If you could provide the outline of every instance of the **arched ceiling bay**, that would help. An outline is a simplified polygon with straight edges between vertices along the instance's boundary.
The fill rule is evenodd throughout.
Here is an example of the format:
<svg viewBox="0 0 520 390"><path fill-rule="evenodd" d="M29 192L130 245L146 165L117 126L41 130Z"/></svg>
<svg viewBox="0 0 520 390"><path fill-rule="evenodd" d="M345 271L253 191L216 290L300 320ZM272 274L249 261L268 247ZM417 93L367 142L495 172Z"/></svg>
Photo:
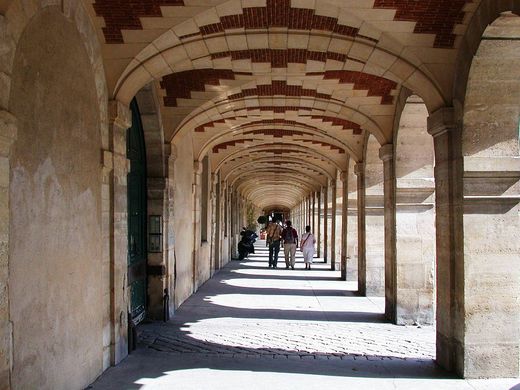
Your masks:
<svg viewBox="0 0 520 390"><path fill-rule="evenodd" d="M151 83L160 99L162 121L167 142L190 133L195 159L210 155L212 169L261 208L291 208L310 192L317 190L340 171L348 169L349 160L362 161L368 135L373 135L379 144L392 142L398 96L404 88L420 96L431 111L446 104L452 93L452 75L460 41L480 0L434 0L426 2L407 0L360 0L346 4L343 0L206 0L129 0L124 9L120 0L96 0L85 3L98 23L99 38L104 42L105 65L111 96L127 104L141 87Z"/></svg>

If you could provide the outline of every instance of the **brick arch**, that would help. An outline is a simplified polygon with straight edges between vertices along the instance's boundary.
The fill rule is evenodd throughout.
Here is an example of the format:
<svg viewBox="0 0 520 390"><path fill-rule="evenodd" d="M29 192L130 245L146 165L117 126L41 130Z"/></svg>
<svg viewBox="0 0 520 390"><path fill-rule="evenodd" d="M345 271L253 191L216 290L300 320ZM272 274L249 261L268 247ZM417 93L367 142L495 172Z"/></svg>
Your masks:
<svg viewBox="0 0 520 390"><path fill-rule="evenodd" d="M284 121L270 120L265 124L259 124L257 123L253 126L249 126L255 122L262 122L260 121L253 121L252 123L231 128L224 132L219 133L207 141L201 148L198 154L199 159L210 151L217 154L225 145L219 147L224 139L231 137L228 142L237 141L237 136L249 136L248 140L252 140L258 137L270 136L281 141L290 136L306 137L322 144L322 146L327 146L332 151L342 154L349 153L356 159L356 155L349 148L346 144L324 132L319 132L318 129L310 126L304 126L296 122L290 121ZM288 123L282 127L281 124ZM235 146L230 144L226 146Z"/></svg>
<svg viewBox="0 0 520 390"><path fill-rule="evenodd" d="M232 120L243 121L248 121L256 117L251 115L261 113L265 120L276 119L276 114L285 114L286 119L305 122L305 119L310 120L322 120L322 122L328 122L333 126L337 125L346 126L357 133L362 129L374 134L381 144L386 144L390 134L386 135L377 122L376 122L367 114L345 105L334 105L338 111L342 111L342 115L337 114L334 117L323 109L298 106L279 106L247 105L242 101L243 108L233 107L226 112L216 112L220 107L224 107L226 103L216 104L206 104L184 119L177 128L173 136L177 136L189 131L203 132L216 126L219 126ZM312 97L305 98L309 104L318 100ZM211 112L209 119L207 112ZM391 133L391 130L386 132Z"/></svg>
<svg viewBox="0 0 520 390"><path fill-rule="evenodd" d="M346 68L358 68L361 72L375 77L385 73L389 79L408 88L425 97L429 106L435 107L445 102L443 94L434 77L424 68L419 68L420 61L415 59L411 62L389 52L372 46L369 47L382 56L393 58L385 67L372 58L366 61L351 57L341 52L328 51L315 51L304 49L271 49L267 48L218 52L210 53L193 60L188 57L182 44L164 53L160 53L151 58L138 63L132 63L132 67L127 69L118 82L113 94L121 101L127 101L143 83L147 83L155 79L159 79L171 73L194 71L207 67L215 67L221 69L233 70L233 61L246 60L251 64L266 64L271 68L285 69L295 67L299 69L303 74L322 73L340 71ZM395 64L402 64L398 67L404 70L396 73L389 72L389 67ZM245 75L256 74L251 68L239 71ZM310 62L321 64L318 69L307 67ZM168 63L165 58L175 57L175 63Z"/></svg>
<svg viewBox="0 0 520 390"><path fill-rule="evenodd" d="M317 165L313 164L308 160L302 159L297 159L296 157L280 156L276 159L271 157L266 157L260 158L253 160L248 161L240 162L235 165L231 167L227 173L227 178L235 172L235 171L239 170L241 171L246 168L250 168L254 172L257 168L264 167L265 163L268 167L270 163L271 164L276 167L280 167L280 164L288 163L289 164L298 166L299 164L302 168L310 170L329 178L332 179L333 175L324 168ZM248 167L251 165L258 165L259 166L254 166Z"/></svg>
<svg viewBox="0 0 520 390"><path fill-rule="evenodd" d="M258 180L247 176L239 178L243 181L236 181L235 185L249 197L254 198L257 203L262 204L265 202L272 202L273 197L279 201L283 200L285 205L288 207L294 206L296 202L308 193L316 190L319 188L312 179L306 179L297 172L290 171L284 174L273 175L275 173L262 172L262 179ZM290 185L286 184L290 179L295 185ZM260 185L255 184L260 182Z"/></svg>
<svg viewBox="0 0 520 390"><path fill-rule="evenodd" d="M280 155L284 153L299 153L304 157L309 156L313 158L320 159L330 165L339 170L345 169L339 163L333 160L329 154L322 154L319 150L298 145L292 144L274 144L267 142L263 144L259 144L249 148L247 152L243 151L239 151L231 153L214 168L216 172L232 159L241 157L243 152L253 156L256 153L271 152L275 155Z"/></svg>
<svg viewBox="0 0 520 390"><path fill-rule="evenodd" d="M400 57L402 52L394 54L385 49L378 48L373 41L355 41L356 45L365 46L375 53L366 60L361 57L345 55L345 49L352 45L351 39L339 45L341 49L328 48L324 51L317 51L304 48L283 48L277 49L269 48L269 42L265 42L266 46L253 49L240 49L220 48L207 40L211 39L204 36L184 42L170 30L168 34L170 39L159 39L161 43L155 43L138 55L139 60L133 61L122 74L114 90L114 95L123 101L129 100L141 84L157 79L172 73L208 68L233 70L232 61L239 60L247 60L254 64L268 64L273 68L287 68L290 64L299 68L311 61L321 64L321 71L356 68L365 73L377 76L387 73L392 80L409 88L424 97L431 106L439 106L445 102L440 88L432 75L421 65L421 61L410 52L407 52L408 60ZM202 50L197 58L191 58L187 55L191 47L197 47ZM383 68L377 58L385 57L387 63ZM175 42L173 46L165 46L164 41ZM395 72L388 72L394 66L402 70ZM313 29L309 36L320 36ZM253 71L242 70L247 74ZM299 33L290 31L289 35ZM315 68L306 72L315 72ZM267 29L262 34L268 35ZM415 77L408 77L413 73ZM225 36L220 37L225 41Z"/></svg>
<svg viewBox="0 0 520 390"><path fill-rule="evenodd" d="M239 77L249 76L254 77L251 73L236 72L228 69L203 68L184 71L167 75L162 78L160 85L165 92L163 103L165 107L177 107L179 98L188 99L192 98L191 92L206 92L206 85L218 86L222 85L222 81L235 80ZM334 71L312 72L305 74L317 82L321 80L326 81L333 80L337 81L337 86L340 90L342 84L352 85L354 91L367 91L367 97L381 97L380 104L389 105L394 103L393 91L398 89L397 83L392 80L358 71L346 70L338 70ZM310 96L340 102L344 102L340 99L336 98L330 93L319 92L316 88L307 88L299 84L290 83L286 80L272 80L268 83L258 79L254 84L250 82L251 86L246 85L229 90L225 98L215 98L214 102L232 101L250 97L275 96L299 97ZM332 84L332 89L336 89Z"/></svg>

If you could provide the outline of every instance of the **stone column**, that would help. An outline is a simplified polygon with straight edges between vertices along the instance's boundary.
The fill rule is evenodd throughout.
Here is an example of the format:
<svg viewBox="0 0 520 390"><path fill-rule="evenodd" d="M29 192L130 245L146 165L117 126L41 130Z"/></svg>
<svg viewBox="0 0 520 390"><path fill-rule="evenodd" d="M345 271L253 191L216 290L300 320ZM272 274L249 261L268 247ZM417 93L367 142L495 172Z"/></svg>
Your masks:
<svg viewBox="0 0 520 390"><path fill-rule="evenodd" d="M393 144L385 144L380 149L379 156L383 162L384 170L384 199L385 245L385 317L394 324L396 321L397 273L396 248L396 189L395 168Z"/></svg>
<svg viewBox="0 0 520 390"><path fill-rule="evenodd" d="M311 195L312 199L311 200L311 210L312 218L311 231L314 233L312 234L316 234L316 193L313 191Z"/></svg>
<svg viewBox="0 0 520 390"><path fill-rule="evenodd" d="M365 186L365 167L364 163L357 163L355 166L354 171L357 176L357 200L358 222L358 293L363 296L366 296L367 291L366 286L367 269L366 268L366 209L365 201L366 197Z"/></svg>
<svg viewBox="0 0 520 390"><path fill-rule="evenodd" d="M130 301L127 276L128 224L127 179L129 168L129 162L126 156L126 136L127 130L131 125L131 112L128 107L117 101L109 101L109 145L110 151L106 151L103 156L105 170L111 170L111 175L109 179L110 197L110 213L112 217L110 227L111 234L110 239L110 248L111 302L111 364L115 365L128 355L128 321L127 317Z"/></svg>
<svg viewBox="0 0 520 390"><path fill-rule="evenodd" d="M201 177L203 166L202 161L194 161L193 166L193 187L192 191L193 195L193 219L194 245L192 258L193 276L192 274L193 291L196 292L199 286L198 269L198 261L200 253L201 241Z"/></svg>
<svg viewBox="0 0 520 390"><path fill-rule="evenodd" d="M453 370L463 376L464 368L464 276L462 217L463 202L462 193L462 169L460 129L455 123L453 109L445 108L437 111L428 117L428 132L434 137L435 157L436 213L437 300L437 313L436 338L437 352L436 359L439 365L448 370Z"/></svg>
<svg viewBox="0 0 520 390"><path fill-rule="evenodd" d="M331 194L332 198L331 215L331 243L330 247L331 251L331 270L335 271L336 267L336 221L337 207L336 184L336 179L330 181Z"/></svg>
<svg viewBox="0 0 520 390"><path fill-rule="evenodd" d="M174 210L175 200L174 196L175 192L175 162L178 156L176 147L172 144L166 144L165 148L167 156L167 173L168 177L167 184L167 213L165 217L165 230L163 236L165 251L166 251L165 256L167 260L167 283L170 299L169 314L171 319L173 317L175 308L175 268L175 239L174 220L175 214Z"/></svg>
<svg viewBox="0 0 520 390"><path fill-rule="evenodd" d="M210 257L211 264L210 277L220 268L220 261L221 235L221 231L220 227L221 223L220 204L220 183L218 175L212 172L211 177L212 188L211 191L211 224L212 228Z"/></svg>
<svg viewBox="0 0 520 390"><path fill-rule="evenodd" d="M340 175L340 179L342 183L342 219L341 230L341 263L340 267L341 273L341 280L347 281L347 245L348 211L348 171L342 171Z"/></svg>
<svg viewBox="0 0 520 390"><path fill-rule="evenodd" d="M10 165L9 160L11 148L17 137L17 120L13 115L6 111L0 109L0 249L0 359L0 383L4 383L7 389L9 389L10 376L12 364L12 341L13 333L12 325L9 319L9 285L8 281L9 271L9 224L10 212L9 207Z"/></svg>
<svg viewBox="0 0 520 390"><path fill-rule="evenodd" d="M328 259L328 251L329 247L328 240L328 185L324 187L323 188L323 229L323 255L324 263L327 263Z"/></svg>
<svg viewBox="0 0 520 390"><path fill-rule="evenodd" d="M305 205L305 216L304 223L302 227L303 231L308 224L309 224L310 216L310 209L309 204L310 206L309 200L309 196L306 196L304 201Z"/></svg>
<svg viewBox="0 0 520 390"><path fill-rule="evenodd" d="M322 236L321 231L322 227L321 218L322 211L321 202L321 193L322 189L320 186L320 190L321 191L317 192L317 232L315 232L316 236L316 242L317 240L316 247L317 251L316 253L317 257L321 257L321 242Z"/></svg>

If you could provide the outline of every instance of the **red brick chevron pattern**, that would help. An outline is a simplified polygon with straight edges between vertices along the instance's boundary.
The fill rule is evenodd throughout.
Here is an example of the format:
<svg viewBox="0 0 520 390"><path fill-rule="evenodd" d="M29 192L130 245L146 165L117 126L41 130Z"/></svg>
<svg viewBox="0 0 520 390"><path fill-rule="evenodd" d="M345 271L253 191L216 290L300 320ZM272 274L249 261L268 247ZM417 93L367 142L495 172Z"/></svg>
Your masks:
<svg viewBox="0 0 520 390"><path fill-rule="evenodd" d="M232 60L238 60L249 59L254 63L270 63L273 68L286 68L289 63L298 63L305 64L309 60L321 62L325 62L328 60L335 60L340 62L344 62L348 59L358 62L362 62L358 60L351 59L345 54L337 53L328 51L328 52L311 51L304 49L252 49L246 50L228 51L210 54L212 59L231 57Z"/></svg>
<svg viewBox="0 0 520 390"><path fill-rule="evenodd" d="M464 14L463 8L465 4L474 2L471 0L438 0L434 1L430 0L415 1L407 0L375 0L374 4L374 8L382 8L397 9L395 20L404 21L413 21L417 22L414 30L415 33L422 33L435 34L434 47L443 48L450 48L454 46L455 36L453 32L455 24L463 22Z"/></svg>
<svg viewBox="0 0 520 390"><path fill-rule="evenodd" d="M343 130L354 130L353 134L358 135L362 133L362 130L359 124L350 121L345 119L334 117L314 115L309 118L320 120L325 123L330 123L334 126L342 126ZM271 119L255 121L239 126L240 128L244 128L259 125L286 125L303 126L312 129L318 129L315 127L300 123L296 121L286 120L281 118L279 119ZM224 124L226 120L235 120L241 117L228 117L230 118L215 120L198 126L193 130L196 132L204 132L208 128L213 128L217 124Z"/></svg>
<svg viewBox="0 0 520 390"><path fill-rule="evenodd" d="M235 74L232 70L204 69L195 69L167 75L163 78L160 83L161 88L166 90L166 96L163 98L165 107L177 107L177 98L191 99L191 91L205 91L205 85L220 85L220 80L235 80Z"/></svg>
<svg viewBox="0 0 520 390"><path fill-rule="evenodd" d="M165 76L159 84L165 90L164 105L168 107L176 107L178 98L190 99L193 91L204 92L206 85L220 85L220 80L234 80L236 75L250 75L250 73L235 72L231 70L203 69L195 69L172 74ZM394 81L377 76L355 71L338 70L336 71L316 72L308 73L309 76L323 76L324 80L336 79L341 84L353 84L355 90L368 90L368 96L382 96L381 104L392 104L394 99L390 92L398 86ZM326 99L331 99L331 94L318 93L315 89L306 89L297 85L289 85L284 81L272 81L272 83L242 90L242 92L230 95L228 99L233 100L251 96L272 96L277 95L297 97L305 96Z"/></svg>
<svg viewBox="0 0 520 390"><path fill-rule="evenodd" d="M222 32L226 30L242 28L247 29L265 29L271 27L285 27L289 29L300 30L313 30L328 31L340 35L353 37L358 36L359 29L338 23L338 18L316 15L314 9L291 7L291 0L267 0L265 7L245 7L242 14L232 15L227 15L220 18L220 22L206 25L200 28L200 34L205 35ZM367 39L373 40L372 38L364 37Z"/></svg>
<svg viewBox="0 0 520 390"><path fill-rule="evenodd" d="M318 145L326 147L329 147L331 150L336 151L341 154L345 154L346 153L344 149L324 142L318 141L313 141L302 139L300 140L296 140L294 141L299 141L305 143L310 143L314 145Z"/></svg>
<svg viewBox="0 0 520 390"><path fill-rule="evenodd" d="M302 127L313 130L317 130L317 128L306 124L291 120L287 120L282 118L277 118L275 119L266 119L250 122L248 124L244 125L241 126L242 130L244 128L257 126L261 125L261 126L265 125L296 126Z"/></svg>
<svg viewBox="0 0 520 390"><path fill-rule="evenodd" d="M284 81L273 80L271 84L259 85L254 88L243 89L242 92L234 94L229 96L230 101L231 100L239 99L250 96L271 96L278 95L296 97L306 96L326 99L330 99L331 95L329 94L319 93L313 89L306 89L298 85L289 85Z"/></svg>
<svg viewBox="0 0 520 390"><path fill-rule="evenodd" d="M313 29L332 32L336 34L347 36L358 36L359 29L339 24L336 18L316 15L313 9L290 7L290 0L267 0L266 7L245 7L242 14L225 16L220 18L220 22L200 27L200 34L204 35L221 32L227 29L241 28L248 29L275 27L284 27L297 30L308 30ZM395 20L416 22L414 33L427 33L436 35L434 47L453 47L455 37L453 30L455 24L462 22L464 15L463 6L473 0L425 0L421 1L403 0L375 0L374 8L396 9ZM103 30L106 43L124 43L121 30L139 30L143 29L140 17L162 17L161 6L184 6L184 0L95 0L93 7L97 15L104 18L105 26Z"/></svg>
<svg viewBox="0 0 520 390"><path fill-rule="evenodd" d="M397 83L382 77L356 71L338 70L336 71L326 71L324 74L324 80L333 79L338 79L340 84L354 84L354 89L359 90L368 90L368 96L381 96L382 98L381 104L392 104L394 99L390 92L397 88Z"/></svg>
<svg viewBox="0 0 520 390"><path fill-rule="evenodd" d="M228 148L229 147L235 146L240 144L244 144L247 141L253 141L253 139L240 139L242 140L237 140L225 142L217 145L213 147L213 153L217 153L221 150L224 150Z"/></svg>
<svg viewBox="0 0 520 390"><path fill-rule="evenodd" d="M245 132L244 131L244 135L250 135L248 134L259 135L272 136L276 138L290 137L295 135L299 136L303 136L306 134L300 131L284 129L260 129L258 130L253 130Z"/></svg>
<svg viewBox="0 0 520 390"><path fill-rule="evenodd" d="M105 22L105 27L103 27L103 31L106 43L124 43L121 31L122 29L129 30L140 30L143 28L139 17L162 17L160 6L184 6L184 0L95 0L93 7L97 16L103 17Z"/></svg>
<svg viewBox="0 0 520 390"><path fill-rule="evenodd" d="M319 119L326 123L330 123L334 126L342 126L344 130L345 129L352 129L354 130L354 134L361 134L361 129L359 124L340 118L335 117L323 116L311 116L311 119Z"/></svg>

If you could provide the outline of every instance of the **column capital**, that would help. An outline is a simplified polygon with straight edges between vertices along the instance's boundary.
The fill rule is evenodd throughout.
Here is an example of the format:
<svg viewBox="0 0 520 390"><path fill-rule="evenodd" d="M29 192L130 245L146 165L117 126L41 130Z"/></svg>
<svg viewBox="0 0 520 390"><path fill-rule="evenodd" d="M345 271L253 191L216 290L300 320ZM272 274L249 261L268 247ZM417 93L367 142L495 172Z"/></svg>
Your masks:
<svg viewBox="0 0 520 390"><path fill-rule="evenodd" d="M379 150L379 155L380 159L384 162L389 160L393 158L394 152L393 144L386 144L382 146L381 146Z"/></svg>
<svg viewBox="0 0 520 390"><path fill-rule="evenodd" d="M167 157L170 162L174 162L177 159L178 155L178 151L176 145L175 145L171 143L165 143L164 146L165 153Z"/></svg>
<svg viewBox="0 0 520 390"><path fill-rule="evenodd" d="M344 182L348 180L348 171L341 171L340 174L340 178L342 182Z"/></svg>
<svg viewBox="0 0 520 390"><path fill-rule="evenodd" d="M365 163L363 162L358 162L360 163L356 163L354 167L354 172L358 177L360 174L364 174L365 170Z"/></svg>
<svg viewBox="0 0 520 390"><path fill-rule="evenodd" d="M455 128L456 126L455 115L455 111L453 107L443 107L433 112L435 113L430 114L427 120L427 132L435 138Z"/></svg>
<svg viewBox="0 0 520 390"><path fill-rule="evenodd" d="M201 174L203 169L203 165L201 161L195 160L193 163L193 170L195 175L199 175Z"/></svg>
<svg viewBox="0 0 520 390"><path fill-rule="evenodd" d="M329 183L328 181L329 187L335 187L336 185L336 180L334 179L329 179Z"/></svg>
<svg viewBox="0 0 520 390"><path fill-rule="evenodd" d="M4 156L6 157L9 155L11 147L17 137L17 128L18 130L17 120L14 115L4 110L0 110L0 156Z"/></svg>
<svg viewBox="0 0 520 390"><path fill-rule="evenodd" d="M119 127L125 130L132 126L132 114L130 108L126 105L118 100L110 100L108 103L108 117L110 123Z"/></svg>

